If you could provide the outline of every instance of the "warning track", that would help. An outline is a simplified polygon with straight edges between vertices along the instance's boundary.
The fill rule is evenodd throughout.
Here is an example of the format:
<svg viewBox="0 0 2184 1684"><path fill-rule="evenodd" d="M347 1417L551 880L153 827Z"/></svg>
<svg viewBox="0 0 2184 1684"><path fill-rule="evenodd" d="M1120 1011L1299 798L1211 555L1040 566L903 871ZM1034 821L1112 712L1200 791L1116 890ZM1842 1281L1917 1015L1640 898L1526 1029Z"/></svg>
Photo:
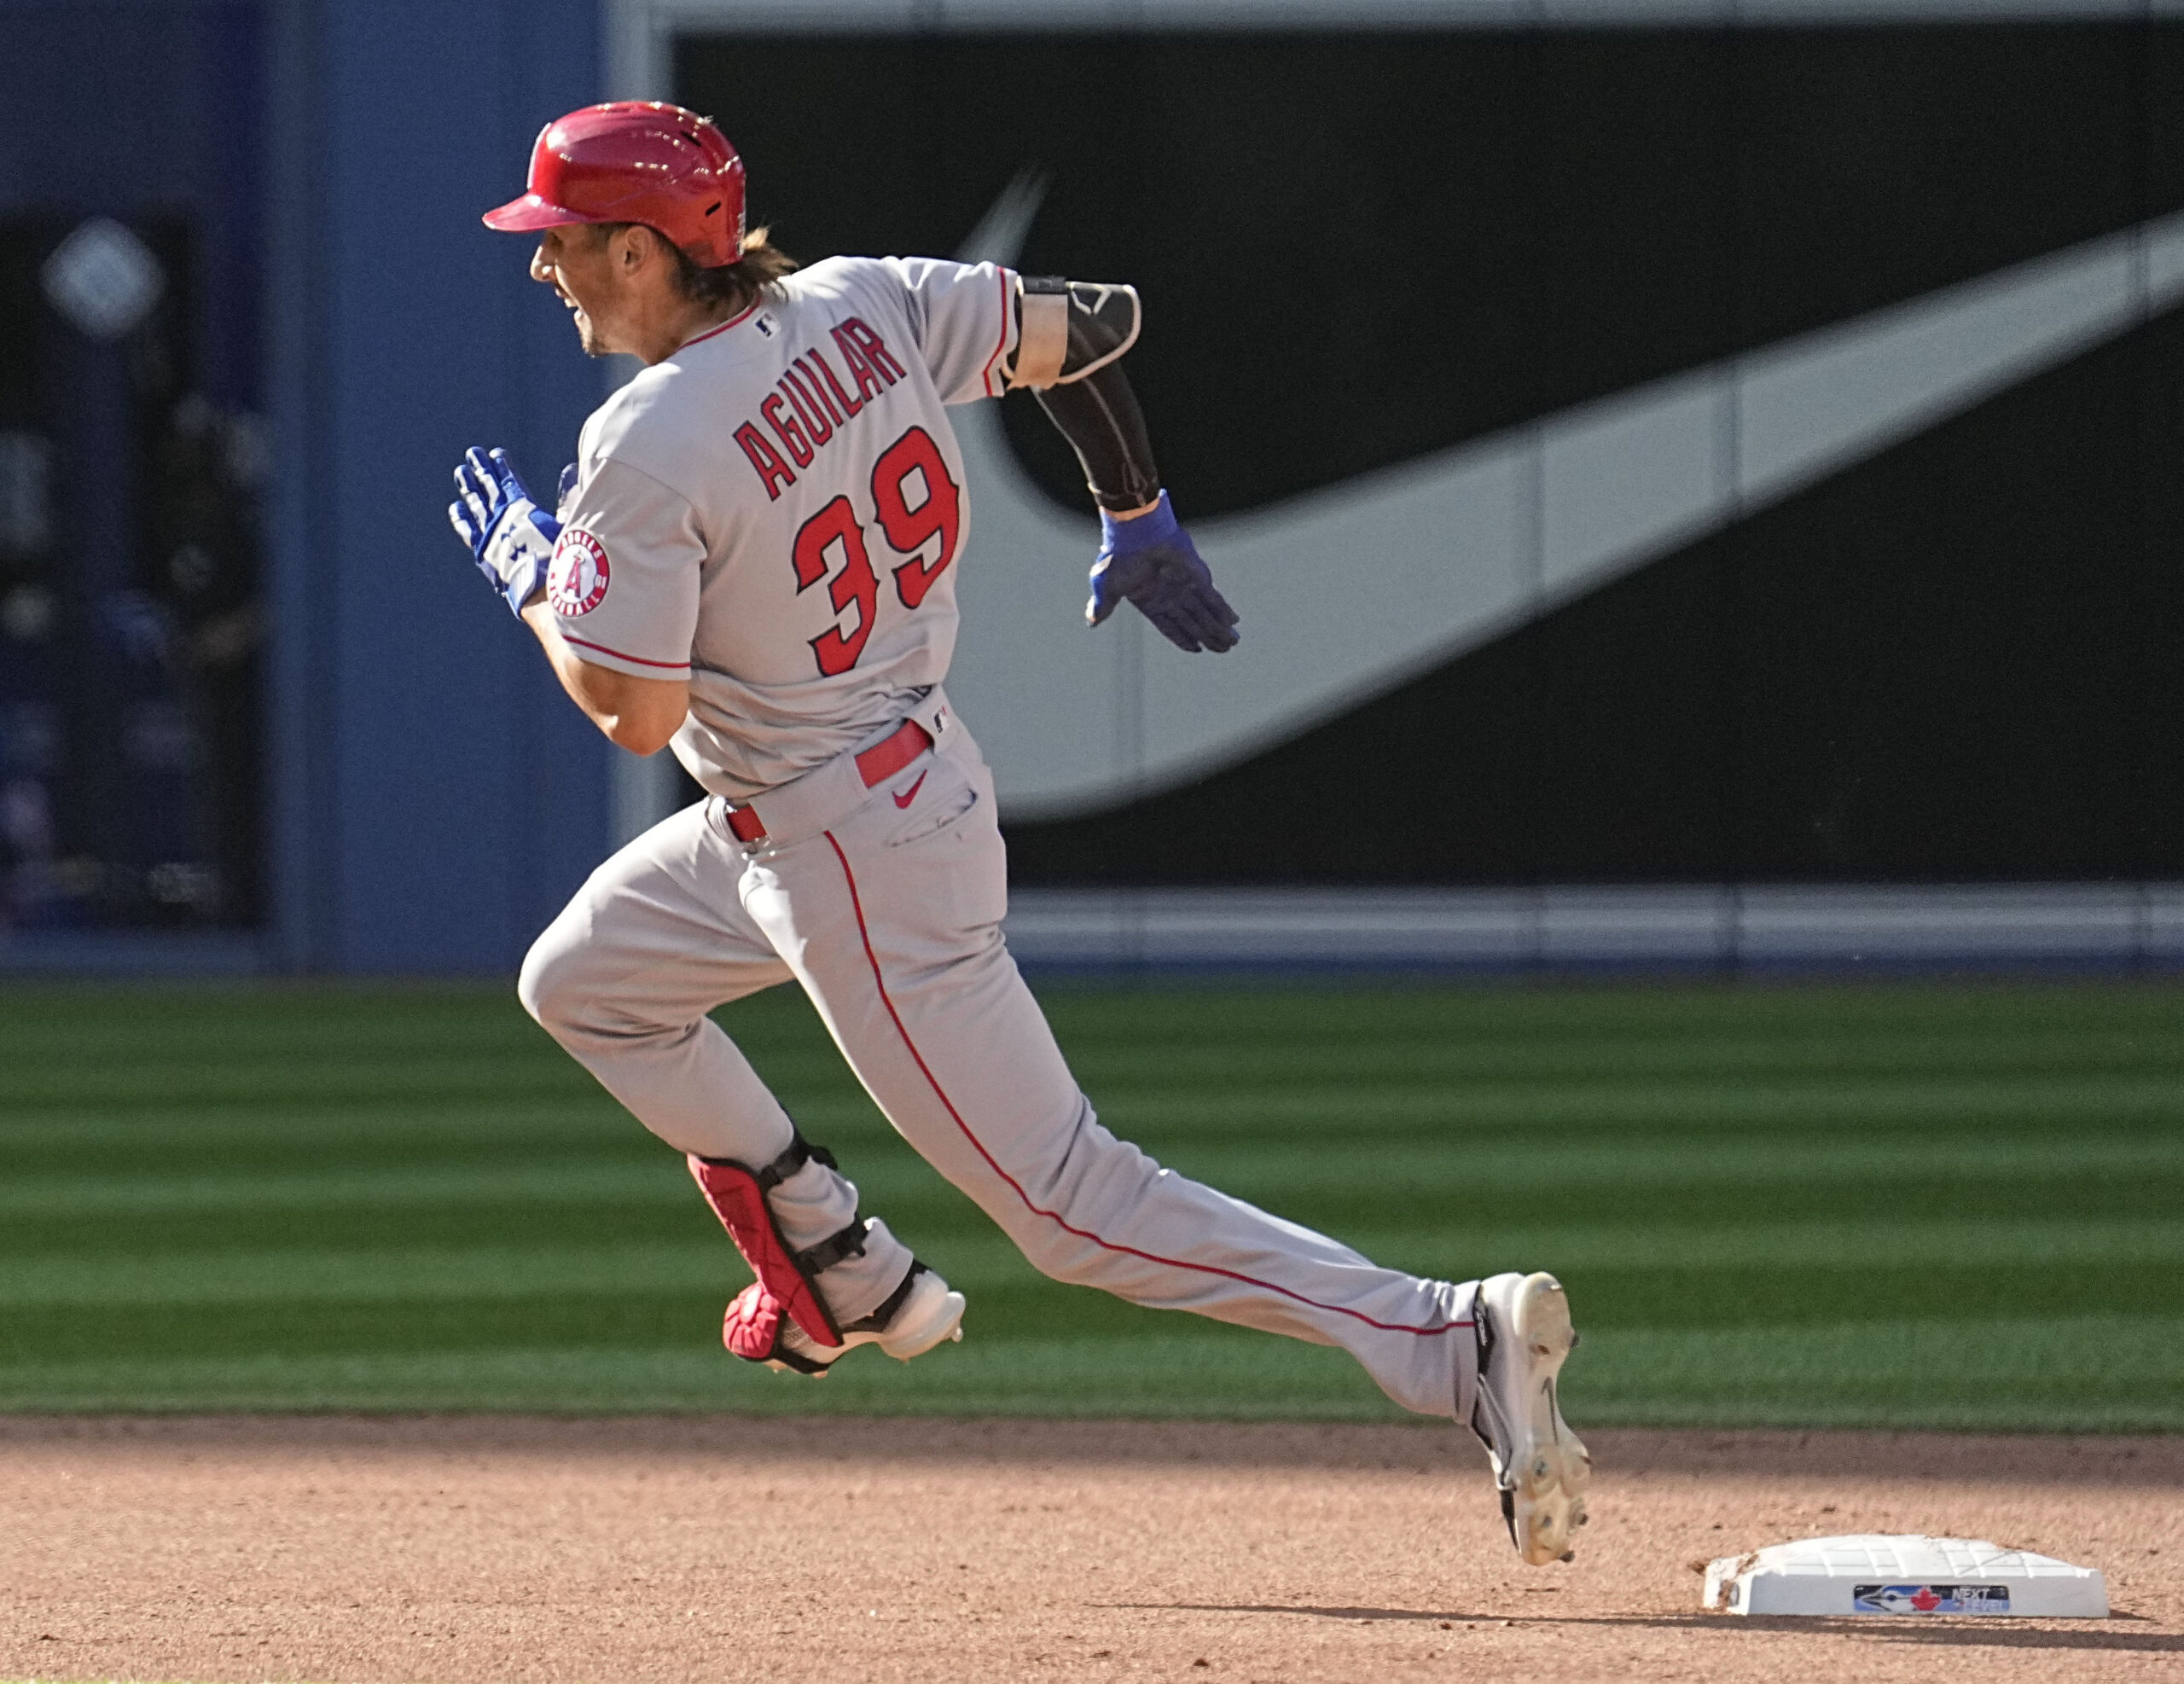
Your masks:
<svg viewBox="0 0 2184 1684"><path fill-rule="evenodd" d="M1098 1678L1712 1680L2153 1678L2184 1653L2184 1439L1600 1431L1596 1518L1573 1566L1525 1570L1502 1538L1473 1444L1434 1428L897 1420L894 1419L0 1418L0 1678L452 1683L562 1680ZM2105 1622L1742 1620L1700 1613L1694 1562L1793 1536L1865 1531L1934 1531L1990 1538L2104 1568L2119 1617Z"/></svg>

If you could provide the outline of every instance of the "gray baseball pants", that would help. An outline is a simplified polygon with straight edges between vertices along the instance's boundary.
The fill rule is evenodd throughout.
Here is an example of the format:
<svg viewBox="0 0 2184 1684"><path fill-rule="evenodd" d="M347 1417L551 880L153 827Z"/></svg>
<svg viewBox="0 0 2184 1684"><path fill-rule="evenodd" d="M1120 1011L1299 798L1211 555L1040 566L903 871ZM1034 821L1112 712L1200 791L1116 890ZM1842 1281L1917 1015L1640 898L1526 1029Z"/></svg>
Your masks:
<svg viewBox="0 0 2184 1684"><path fill-rule="evenodd" d="M648 1128L679 1151L759 1164L773 1160L791 1141L791 1119L732 1041L707 1015L713 1007L793 978L804 987L858 1078L908 1143L985 1211L1043 1274L1153 1307L1180 1309L1349 1350L1394 1402L1420 1414L1467 1420L1475 1376L1472 1288L1384 1269L1345 1246L1166 1170L1099 1124L1002 939L1007 874L990 777L972 740L942 709L938 746L872 789L863 788L849 754L752 804L769 832L755 846L735 839L717 798L675 814L607 860L532 947L519 990L529 1012ZM775 1188L770 1201L792 1246L813 1245L854 1218L855 1186L815 1160ZM819 1277L831 1309L844 1321L869 1313L900 1279L910 1254L877 1222L866 1252Z"/></svg>

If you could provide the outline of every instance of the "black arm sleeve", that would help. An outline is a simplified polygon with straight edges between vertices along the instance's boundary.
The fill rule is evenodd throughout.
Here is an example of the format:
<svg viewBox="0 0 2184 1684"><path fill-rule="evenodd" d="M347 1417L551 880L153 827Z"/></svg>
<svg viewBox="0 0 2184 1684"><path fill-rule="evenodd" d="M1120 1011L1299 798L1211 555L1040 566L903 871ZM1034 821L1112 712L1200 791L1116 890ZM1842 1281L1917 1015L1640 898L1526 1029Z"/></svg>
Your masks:
<svg viewBox="0 0 2184 1684"><path fill-rule="evenodd" d="M1141 411L1120 364L1111 363L1072 383L1036 390L1036 397L1051 421L1075 450L1096 503L1116 512L1137 509L1158 499L1160 483Z"/></svg>

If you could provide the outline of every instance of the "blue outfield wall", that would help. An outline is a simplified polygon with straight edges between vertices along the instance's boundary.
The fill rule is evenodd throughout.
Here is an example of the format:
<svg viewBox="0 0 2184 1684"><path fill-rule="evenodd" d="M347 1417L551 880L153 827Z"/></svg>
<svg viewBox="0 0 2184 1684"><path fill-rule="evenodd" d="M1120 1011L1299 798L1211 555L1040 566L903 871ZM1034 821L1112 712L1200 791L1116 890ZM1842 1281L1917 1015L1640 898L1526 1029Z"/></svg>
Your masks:
<svg viewBox="0 0 2184 1684"><path fill-rule="evenodd" d="M444 521L451 469L468 444L505 444L539 490L549 488L606 385L551 294L526 278L527 242L484 229L479 212L519 190L530 142L545 120L606 93L604 0L0 0L0 213L190 219L203 246L206 378L223 403L267 405L276 467L266 508L269 913L264 931L0 930L0 968L511 974L526 946L613 842L615 752L563 698L529 636L479 581ZM1556 867L1572 882L1634 879L1607 892L1490 887L1525 872L1489 861L1469 891L1419 880L1419 904L1368 881L1352 900L1264 902L1217 884L1193 901L1083 870L1018 825L1010 839L1033 886L1011 929L1029 958L1064 967L1406 963L1504 970L1563 963L1856 966L1881 950L1908 962L2173 967L2184 917L2166 853L2010 872L2088 879L2059 898L1943 883L1899 905L1894 891L1722 889L1647 862ZM775 200L835 206L844 225L827 235L810 209L796 247L950 249L989 202L994 184L960 180L961 203L942 202L917 156L909 188L858 203L826 148L864 144L847 131L801 126L785 89L806 55L782 48L771 69L715 43L723 103L769 131L755 89L783 101L766 154ZM1104 814L1083 822L1099 856L1143 874L1148 836L1191 836L1221 851L1214 793L1194 790L1188 824L1154 813L1133 833ZM69 467L61 502L79 570L121 565L107 479ZM775 24L887 17L913 34L943 29L949 8L810 0L805 9L761 8ZM2154 32L2083 49L2128 69L2161 47L2155 92L2174 82L2181 38ZM672 18L720 32L751 20L731 3L630 4L615 27ZM1673 735L1689 710L1679 692L1646 715L1613 683L1577 688ZM2047 415L2099 414L2111 386L2094 382L2066 409L2024 413L2008 438L2058 437ZM2089 476L2083 507L2156 531L2170 505L2123 508ZM1579 653L1501 661L1484 684L1545 671L1594 671ZM1652 634L1626 640L1641 671L1713 671L1704 660L1664 661ZM1664 777L1648 752L1610 755L1649 784L1705 793L1712 782ZM1257 785L1235 784L1228 798L1248 847L1264 822ZM1469 689L1402 705L1460 721L1478 716ZM1850 291L1812 317L1833 321L1865 299L1856 254L1838 263ZM1193 438L1186 397L1195 379L1169 381L1170 435ZM2174 355L2173 318L2116 357ZM2014 260L2107 225L2096 221L1995 255ZM1960 149L1943 121L1933 180L1955 180ZM2150 20L2184 4L2114 2L2101 15ZM1181 20L1190 0L1130 11L1140 25ZM1667 364L1597 375L1603 389L1673 371ZM2123 219L2176 212L2173 182ZM1539 752L1548 765L1562 741L1623 741L1571 726ZM1857 786L1796 774L1801 798ZM1995 167L2004 219L2018 218L2016 183ZM1165 292L1187 303L1190 248ZM1241 428L1232 396L1217 400L1221 429ZM1550 398L1521 392L1505 407L1525 415ZM1660 821L1661 834L1705 835L1703 826ZM1284 789L1325 781L1275 767ZM1348 739L1326 739L1354 781ZM1623 829L1624 803L1593 801ZM1386 785L1410 803L1409 767ZM1061 229L1066 195L1040 225ZM664 92L670 54L649 73Z"/></svg>
<svg viewBox="0 0 2184 1684"><path fill-rule="evenodd" d="M271 389L281 480L270 519L277 641L272 711L276 963L287 969L353 973L505 971L608 848L612 749L562 697L531 637L483 586L447 526L450 473L468 444L504 444L536 487L549 491L603 386L601 369L578 351L562 306L526 276L527 243L484 229L479 212L520 190L528 146L544 120L600 96L600 16L583 0L502 0L456 9L412 0L288 0L272 20Z"/></svg>

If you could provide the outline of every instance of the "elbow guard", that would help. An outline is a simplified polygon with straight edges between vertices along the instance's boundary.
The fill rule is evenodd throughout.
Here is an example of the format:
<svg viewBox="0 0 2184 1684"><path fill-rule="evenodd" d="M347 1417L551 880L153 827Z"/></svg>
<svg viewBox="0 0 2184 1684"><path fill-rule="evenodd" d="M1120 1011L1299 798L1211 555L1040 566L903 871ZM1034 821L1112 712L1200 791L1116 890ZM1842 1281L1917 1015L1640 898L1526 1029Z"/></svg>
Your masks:
<svg viewBox="0 0 2184 1684"><path fill-rule="evenodd" d="M1118 360L1136 343L1141 327L1141 302L1133 286L1019 276L1017 292L1018 342L1009 375L1010 386L1043 390L1081 380Z"/></svg>

